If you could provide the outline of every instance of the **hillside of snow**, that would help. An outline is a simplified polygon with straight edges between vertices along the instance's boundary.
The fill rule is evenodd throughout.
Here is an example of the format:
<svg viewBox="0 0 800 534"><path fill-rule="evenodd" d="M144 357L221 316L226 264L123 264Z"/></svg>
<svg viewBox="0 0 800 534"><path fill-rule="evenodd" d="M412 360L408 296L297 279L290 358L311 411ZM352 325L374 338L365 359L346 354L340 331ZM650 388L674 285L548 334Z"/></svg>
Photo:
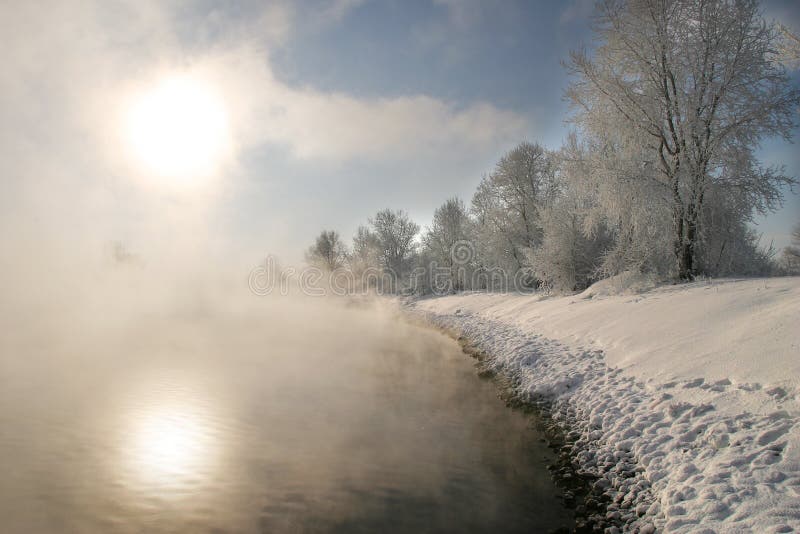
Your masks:
<svg viewBox="0 0 800 534"><path fill-rule="evenodd" d="M609 511L631 530L647 531L655 527L671 532L792 532L800 528L800 278L728 279L652 288L646 281L620 278L603 281L578 295L559 297L532 295L472 293L419 300L410 307L441 326L457 330L489 356L492 367L514 377L522 394L554 400L555 414L579 434L574 443L574 457L588 473L600 477L598 483L612 504Z"/></svg>

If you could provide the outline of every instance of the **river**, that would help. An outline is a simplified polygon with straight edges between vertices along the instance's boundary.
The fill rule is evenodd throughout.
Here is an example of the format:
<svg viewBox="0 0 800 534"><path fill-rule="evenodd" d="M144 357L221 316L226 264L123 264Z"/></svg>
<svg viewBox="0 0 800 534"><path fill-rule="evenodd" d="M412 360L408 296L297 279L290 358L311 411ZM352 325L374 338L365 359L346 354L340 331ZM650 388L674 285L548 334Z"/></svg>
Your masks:
<svg viewBox="0 0 800 534"><path fill-rule="evenodd" d="M285 304L241 311L208 311L142 316L97 330L90 321L45 337L34 329L3 344L0 380L0 514L3 532L545 532L572 525L572 512L565 508L545 466L554 458L525 414L506 408L493 382L478 377L473 362L453 340L434 330L406 322L396 313L373 307Z"/></svg>

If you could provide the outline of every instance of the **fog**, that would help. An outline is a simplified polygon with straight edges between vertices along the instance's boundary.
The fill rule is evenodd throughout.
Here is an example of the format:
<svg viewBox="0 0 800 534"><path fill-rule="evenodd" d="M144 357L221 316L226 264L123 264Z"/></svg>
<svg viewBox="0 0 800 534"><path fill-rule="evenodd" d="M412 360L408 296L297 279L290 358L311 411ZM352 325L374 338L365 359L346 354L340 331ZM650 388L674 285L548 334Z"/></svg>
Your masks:
<svg viewBox="0 0 800 534"><path fill-rule="evenodd" d="M3 74L3 96L9 104L0 153L9 165L0 184L0 276L0 453L5 469L0 485L0 512L7 530L28 532L321 531L409 531L432 525L474 524L524 530L533 523L560 526L568 517L543 466L549 454L523 416L507 411L491 383L481 383L456 343L438 332L410 324L393 304L383 301L252 294L247 275L268 253L287 249L284 225L275 225L258 238L236 232L230 216L247 181L238 160L228 154L195 183L148 171L131 157L118 121L128 88L116 93L120 64L105 72L102 60L76 79L70 69L82 65L83 55L53 65L51 88L35 74L35 91L29 93L14 70ZM155 79L151 72L133 86L132 94ZM66 13L68 36L74 36L74 14ZM98 93L97 80L115 90Z"/></svg>
<svg viewBox="0 0 800 534"><path fill-rule="evenodd" d="M0 488L0 512L11 531L68 532L273 531L407 531L464 525L522 531L536 525L560 526L569 518L543 465L554 460L525 417L506 408L491 382L481 382L457 344L443 334L408 322L390 302L276 295L257 297L248 292L243 278L239 287L209 273L177 279L154 275L132 258L117 259L81 278L41 285L36 299L3 302L0 383L0 453L6 466Z"/></svg>
<svg viewBox="0 0 800 534"><path fill-rule="evenodd" d="M0 156L4 163L0 191L0 225L3 229L0 263L6 279L17 279L30 269L32 279L73 277L99 267L107 243L119 241L146 262L152 276L186 277L225 264L226 274L242 276L268 252L296 263L320 223L330 217L353 226L390 192L400 201L415 194L396 179L399 174L414 183L424 183L421 165L454 183L468 172L464 165L480 168L524 128L521 118L483 102L465 107L428 97L362 98L292 86L274 76L270 59L293 33L319 28L348 9L337 2L322 10L279 2L222 10L157 2L108 3L87 1L65 4L3 5L0 25L7 44L0 53L0 90L3 120L0 126ZM220 102L222 121L213 121L216 147L201 140L187 150L180 140L202 128L174 128L175 124L157 124L149 134L177 133L172 153L183 150L204 161L210 148L216 158L186 180L166 161L153 167L152 154L143 158L129 131L130 115L149 94L173 79L187 79ZM354 177L353 162L369 168ZM445 155L468 152L469 158Z"/></svg>
<svg viewBox="0 0 800 534"><path fill-rule="evenodd" d="M304 295L295 285L260 296L251 287L251 273L270 255L297 267L321 229L336 229L348 243L359 224L374 220L376 212L407 223L405 253L395 253L398 270L432 259L423 245L433 234L424 224L447 197L468 222L466 207L452 195L470 195L507 149L526 138L541 138L552 149L558 145L562 107L551 105L564 74L551 74L567 43L579 45L581 4L494 9L472 2L434 2L408 11L408 34L379 36L392 44L382 51L346 39L359 32L398 27L394 4L352 0L240 2L221 7L189 2L85 2L0 4L0 162L0 462L0 513L4 530L19 532L274 532L538 531L567 526L573 520L545 466L556 461L527 415L507 409L492 381L479 379L473 361L446 334L414 322L394 299ZM361 60L386 64L361 85L338 78ZM309 76L308 69L329 53L344 60ZM496 260L517 246L494 231ZM327 50L308 61L310 41ZM364 268L395 269L386 259ZM455 249L448 244L439 248L447 262ZM530 36L558 42L539 47ZM342 264L349 246L337 248ZM385 254L383 242L366 240Z"/></svg>

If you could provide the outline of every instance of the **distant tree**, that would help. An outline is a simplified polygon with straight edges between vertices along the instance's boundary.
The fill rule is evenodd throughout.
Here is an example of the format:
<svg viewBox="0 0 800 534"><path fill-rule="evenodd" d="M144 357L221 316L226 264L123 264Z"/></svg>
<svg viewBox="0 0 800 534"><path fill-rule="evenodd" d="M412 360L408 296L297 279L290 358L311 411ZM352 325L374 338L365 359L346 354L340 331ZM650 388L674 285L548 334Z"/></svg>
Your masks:
<svg viewBox="0 0 800 534"><path fill-rule="evenodd" d="M556 205L545 210L542 216L544 235L542 244L531 252L531 262L537 279L543 288L560 292L570 292L584 289L601 277L599 267L603 260L603 254L610 241L605 231L599 231L593 234L587 233L584 226L583 212L576 204L582 200L573 196L571 192L558 200Z"/></svg>
<svg viewBox="0 0 800 534"><path fill-rule="evenodd" d="M544 288L560 292L569 292L583 289L605 274L603 267L612 248L612 235L614 231L626 231L627 227L623 221L605 221L597 211L598 193L595 180L600 161L593 154L590 147L580 144L575 135L571 135L559 153L560 162L557 177L557 194L552 202L539 213L543 242L529 253L529 260L537 279Z"/></svg>
<svg viewBox="0 0 800 534"><path fill-rule="evenodd" d="M791 244L783 249L782 263L785 270L792 274L800 274L800 221L794 227L791 234L792 240Z"/></svg>
<svg viewBox="0 0 800 534"><path fill-rule="evenodd" d="M373 239L377 250L379 263L382 268L396 278L397 282L401 281L410 266L410 260L415 248L414 240L419 231L420 227L410 219L407 213L401 210L394 211L389 208L378 212L374 217L369 219L370 229L369 234L365 234L364 238ZM368 237L370 234L375 237Z"/></svg>
<svg viewBox="0 0 800 534"><path fill-rule="evenodd" d="M331 231L323 230L316 239L314 244L309 249L306 254L306 259L308 263L316 267L329 271L333 271L344 266L347 255L346 248L339 235L336 231Z"/></svg>
<svg viewBox="0 0 800 534"><path fill-rule="evenodd" d="M434 212L432 223L423 237L423 243L427 253L426 258L431 262L435 262L438 267L447 271L451 289L457 291L465 289L467 283L466 278L468 267L467 263L472 261L473 246L470 234L470 221L465 206L460 199L454 197L449 199Z"/></svg>
<svg viewBox="0 0 800 534"><path fill-rule="evenodd" d="M380 244L375 233L370 230L367 226L361 225L357 229L356 233L353 238L352 252L350 258L351 268L355 271L362 271L368 267L379 267L380 249Z"/></svg>
<svg viewBox="0 0 800 534"><path fill-rule="evenodd" d="M781 199L779 186L792 181L774 169L764 169L757 163L753 150L764 136L779 135L789 138L800 96L800 92L792 87L775 51L779 40L779 28L762 20L757 0L724 1L670 0L607 0L600 2L596 32L602 44L591 54L573 51L568 67L576 79L567 92L577 111L575 118L587 134L625 145L637 144L648 154L640 161L653 170L636 176L617 174L617 180L645 179L651 182L652 198L663 198L672 216L672 249L678 278L689 279L698 271L697 257L703 242L703 215L712 186L745 190L766 209L774 209ZM725 167L736 161L738 172L725 172Z"/></svg>
<svg viewBox="0 0 800 534"><path fill-rule="evenodd" d="M523 142L505 154L497 164L492 173L482 179L472 199L471 211L476 221L476 237L481 245L478 249L480 262L487 268L499 267L512 273L525 266L526 251L537 246L542 238L538 212L553 200L555 193L555 178L556 167L553 155L537 144Z"/></svg>
<svg viewBox="0 0 800 534"><path fill-rule="evenodd" d="M475 220L475 231L477 250L477 260L481 268L498 267L512 272L522 267L524 260L522 247L513 228L513 223L507 217L507 213L503 208L496 195L489 178L485 176L480 182L476 191L473 196L470 210Z"/></svg>
<svg viewBox="0 0 800 534"><path fill-rule="evenodd" d="M779 59L790 68L795 69L800 68L800 38L796 32L792 32L789 28L781 24L777 25L782 32L782 40L779 47Z"/></svg>
<svg viewBox="0 0 800 534"><path fill-rule="evenodd" d="M116 240L109 243L109 249L111 257L116 264L136 264L140 263L140 259L136 254L132 253L123 241Z"/></svg>
<svg viewBox="0 0 800 534"><path fill-rule="evenodd" d="M745 275L750 276L761 276L773 274L775 266L772 259L775 253L771 245L763 246L761 242L761 235L752 228L753 200L746 190L726 187L715 183L709 187L701 221L703 247L697 252L696 259L700 271L713 276ZM735 165L728 165L723 172L737 172Z"/></svg>

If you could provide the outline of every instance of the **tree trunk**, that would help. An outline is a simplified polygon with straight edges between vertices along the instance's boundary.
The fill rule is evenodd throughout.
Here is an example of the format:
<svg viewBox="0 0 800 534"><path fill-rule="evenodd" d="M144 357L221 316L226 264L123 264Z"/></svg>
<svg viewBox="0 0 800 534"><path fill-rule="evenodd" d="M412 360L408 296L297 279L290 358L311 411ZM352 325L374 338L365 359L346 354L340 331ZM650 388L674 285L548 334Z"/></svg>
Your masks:
<svg viewBox="0 0 800 534"><path fill-rule="evenodd" d="M683 220L682 217L678 223L678 227L676 231L676 238L674 242L674 251L678 273L677 274L679 280L686 280L690 279L691 260L689 258L689 248L683 237Z"/></svg>
<svg viewBox="0 0 800 534"><path fill-rule="evenodd" d="M688 281L693 280L695 274L694 263L694 243L689 237L690 231L687 231L687 236L682 244L678 258L679 278Z"/></svg>
<svg viewBox="0 0 800 534"><path fill-rule="evenodd" d="M680 162L676 162L676 170L672 179L674 240L673 241L673 249L675 256L679 280L689 280L691 277L692 264L691 249L684 234L686 227L686 210L680 192L677 169Z"/></svg>
<svg viewBox="0 0 800 534"><path fill-rule="evenodd" d="M680 273L681 280L693 280L698 273L698 267L696 259L700 236L699 229L701 223L700 219L705 195L705 188L706 170L708 165L706 161L702 161L698 166L696 173L692 175L693 185L689 203L684 212L686 219L684 223L686 234L684 241L681 259L679 263L683 268Z"/></svg>
<svg viewBox="0 0 800 534"><path fill-rule="evenodd" d="M679 241L676 242L676 250L678 270L678 276L680 280L692 281L697 274L695 260L695 254L698 235L697 228L696 214L694 208L690 206L686 211L686 218L681 218L678 227L678 235Z"/></svg>

